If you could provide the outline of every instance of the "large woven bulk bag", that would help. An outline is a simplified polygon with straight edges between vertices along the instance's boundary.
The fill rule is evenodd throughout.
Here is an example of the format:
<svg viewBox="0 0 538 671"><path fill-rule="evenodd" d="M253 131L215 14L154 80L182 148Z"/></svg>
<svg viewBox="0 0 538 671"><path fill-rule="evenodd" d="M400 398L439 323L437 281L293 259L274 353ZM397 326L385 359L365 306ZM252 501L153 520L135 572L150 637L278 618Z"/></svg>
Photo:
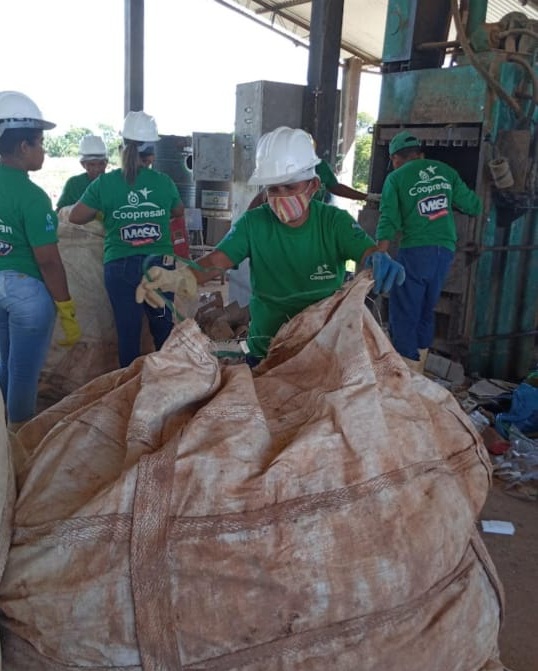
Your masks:
<svg viewBox="0 0 538 671"><path fill-rule="evenodd" d="M58 344L64 337L59 321L56 322L51 346L41 376L39 396L56 401L95 378L118 367L117 337L111 305L104 285L103 264L104 229L102 223L96 220L82 226L70 224L68 219L71 206L60 209L58 231L59 249L66 272L70 293L76 304L76 312L82 335L81 339L74 347L66 348ZM147 325L143 334L143 350L146 354L154 349Z"/></svg>
<svg viewBox="0 0 538 671"><path fill-rule="evenodd" d="M162 351L138 360L129 368L97 379L26 425L18 434L33 454L17 502L12 547L0 590L2 636L8 671L91 669L217 671L501 671L496 648L502 598L496 575L474 526L490 485L490 466L479 436L449 393L427 379L411 375L363 304L369 281L362 276L338 294L304 311L279 331L268 359L254 376L244 364L219 368L208 341L191 320L177 326Z"/></svg>
<svg viewBox="0 0 538 671"><path fill-rule="evenodd" d="M5 414L4 404L1 392L0 395L0 579L3 574L7 559L12 530L12 522L15 499L15 481L6 425L4 418ZM2 667L1 651L0 654L0 671Z"/></svg>

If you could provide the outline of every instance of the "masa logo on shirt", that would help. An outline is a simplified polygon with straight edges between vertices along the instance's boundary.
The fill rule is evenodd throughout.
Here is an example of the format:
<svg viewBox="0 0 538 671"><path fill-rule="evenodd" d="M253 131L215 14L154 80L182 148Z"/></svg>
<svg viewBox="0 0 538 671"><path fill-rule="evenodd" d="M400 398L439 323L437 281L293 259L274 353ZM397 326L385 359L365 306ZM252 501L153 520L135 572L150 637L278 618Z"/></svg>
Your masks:
<svg viewBox="0 0 538 671"><path fill-rule="evenodd" d="M328 264L318 265L315 272L310 275L310 280L317 281L321 281L334 279L337 275L332 271L330 270Z"/></svg>
<svg viewBox="0 0 538 671"><path fill-rule="evenodd" d="M13 249L13 245L7 242L0 240L0 256L5 256L9 254Z"/></svg>
<svg viewBox="0 0 538 671"><path fill-rule="evenodd" d="M439 218L448 214L448 197L444 194L439 194L441 195L427 197L421 200L416 204L420 215L429 219L430 220L434 220Z"/></svg>
<svg viewBox="0 0 538 671"><path fill-rule="evenodd" d="M160 225L148 222L137 224L131 224L120 229L121 240L135 246L148 244L161 240L162 234Z"/></svg>

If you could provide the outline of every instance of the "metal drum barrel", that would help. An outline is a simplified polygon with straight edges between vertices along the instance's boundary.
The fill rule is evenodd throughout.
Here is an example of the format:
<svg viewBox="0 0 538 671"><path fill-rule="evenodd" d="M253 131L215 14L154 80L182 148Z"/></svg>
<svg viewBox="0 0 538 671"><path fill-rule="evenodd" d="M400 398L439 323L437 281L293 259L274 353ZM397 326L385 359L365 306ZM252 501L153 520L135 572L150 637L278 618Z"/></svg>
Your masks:
<svg viewBox="0 0 538 671"><path fill-rule="evenodd" d="M176 185L180 194L183 203L186 208L194 208L196 199L196 191L192 168L193 159L192 150L192 138L188 136L160 135L160 141L155 144L155 152L154 169L169 175Z"/></svg>

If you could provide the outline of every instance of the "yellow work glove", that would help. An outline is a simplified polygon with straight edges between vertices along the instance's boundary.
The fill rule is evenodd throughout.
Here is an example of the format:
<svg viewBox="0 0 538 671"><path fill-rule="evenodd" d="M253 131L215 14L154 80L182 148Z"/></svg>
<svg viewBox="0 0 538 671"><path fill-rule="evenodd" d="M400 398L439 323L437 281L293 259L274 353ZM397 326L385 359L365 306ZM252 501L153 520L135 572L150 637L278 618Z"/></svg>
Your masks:
<svg viewBox="0 0 538 671"><path fill-rule="evenodd" d="M75 306L74 301L71 299L66 301L55 301L61 326L65 335L65 339L58 342L59 345L67 347L71 347L79 341L81 336L81 331L75 315Z"/></svg>
<svg viewBox="0 0 538 671"><path fill-rule="evenodd" d="M163 297L157 293L157 289L163 292L171 292L180 298L191 299L197 297L197 281L191 270L185 264L180 264L175 269L171 270L156 266L151 266L146 274L152 279L143 278L138 286L136 290L136 301L139 303L145 302L155 308L164 307L165 303Z"/></svg>

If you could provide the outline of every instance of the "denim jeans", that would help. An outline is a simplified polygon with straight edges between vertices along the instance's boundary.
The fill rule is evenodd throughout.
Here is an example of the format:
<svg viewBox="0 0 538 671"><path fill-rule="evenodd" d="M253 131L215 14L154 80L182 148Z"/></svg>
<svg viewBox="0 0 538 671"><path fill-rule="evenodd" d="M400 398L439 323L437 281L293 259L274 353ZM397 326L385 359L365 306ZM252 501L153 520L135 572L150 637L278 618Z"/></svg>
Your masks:
<svg viewBox="0 0 538 671"><path fill-rule="evenodd" d="M434 336L435 320L434 309L439 298L454 256L453 251L441 246L423 246L419 247L400 249L396 260L405 267L406 277L402 286L393 285L389 297L389 324L391 337L394 347L402 356L414 360L419 360L418 349L426 349L430 347Z"/></svg>
<svg viewBox="0 0 538 671"><path fill-rule="evenodd" d="M7 409L8 420L12 422L20 422L28 420L35 414L39 376L49 349L56 317L56 309L53 301L43 282L33 277L14 271L0 271L0 385Z"/></svg>
<svg viewBox="0 0 538 671"><path fill-rule="evenodd" d="M126 367L141 354L141 337L143 314L147 315L150 330L156 350L159 350L167 338L173 326L172 314L168 308L155 309L145 303L137 304L135 298L135 291L143 276L144 263L148 256L143 255L136 255L108 262L104 266L104 277L105 285L112 307L117 331L119 360L120 367ZM151 258L150 266L173 268L173 260L167 265L163 264L167 257L156 256ZM173 301L174 295L166 292L164 296Z"/></svg>

